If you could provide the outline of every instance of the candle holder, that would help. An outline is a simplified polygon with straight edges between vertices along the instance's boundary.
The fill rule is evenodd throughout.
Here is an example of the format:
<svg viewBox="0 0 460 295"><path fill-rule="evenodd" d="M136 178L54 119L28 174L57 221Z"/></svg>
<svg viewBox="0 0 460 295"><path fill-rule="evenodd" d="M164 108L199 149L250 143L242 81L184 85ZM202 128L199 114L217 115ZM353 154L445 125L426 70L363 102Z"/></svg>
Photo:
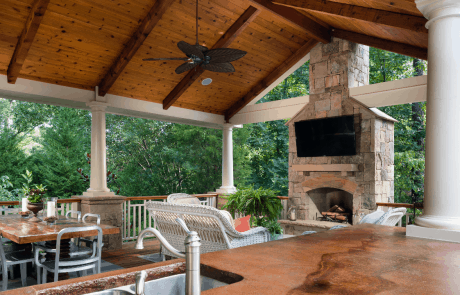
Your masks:
<svg viewBox="0 0 460 295"><path fill-rule="evenodd" d="M58 218L58 211L57 204L58 198L56 197L51 197L46 199L46 213L44 213L44 218L43 220L47 222L49 224L55 224L55 223Z"/></svg>
<svg viewBox="0 0 460 295"><path fill-rule="evenodd" d="M20 214L19 215L23 218L25 219L28 218L28 217L30 213L30 211L22 211L18 213Z"/></svg>

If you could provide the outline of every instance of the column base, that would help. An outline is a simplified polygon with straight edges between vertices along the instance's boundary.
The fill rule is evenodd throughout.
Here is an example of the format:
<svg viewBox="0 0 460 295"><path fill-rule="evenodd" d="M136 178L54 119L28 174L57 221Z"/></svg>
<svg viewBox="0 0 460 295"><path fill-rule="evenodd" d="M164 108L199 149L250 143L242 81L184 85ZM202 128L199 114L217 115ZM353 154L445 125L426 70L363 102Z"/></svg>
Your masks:
<svg viewBox="0 0 460 295"><path fill-rule="evenodd" d="M101 217L101 224L106 224L115 226L120 228L120 234L105 235L103 236L104 250L114 250L122 248L122 235L121 231L123 224L123 204L126 198L122 196L109 196L106 195L102 196L80 196L81 202L81 208L82 218L87 213L99 214Z"/></svg>
<svg viewBox="0 0 460 295"><path fill-rule="evenodd" d="M228 187L223 186L216 190L217 193L224 194L228 194L235 193L237 191L236 187L232 186L226 186Z"/></svg>
<svg viewBox="0 0 460 295"><path fill-rule="evenodd" d="M443 216L427 215L423 215L415 218L415 224L422 227L441 229L452 230L460 230L460 217L449 217Z"/></svg>
<svg viewBox="0 0 460 295"><path fill-rule="evenodd" d="M91 197L108 196L115 196L115 193L110 191L95 191L89 190L85 192L83 192L83 196Z"/></svg>
<svg viewBox="0 0 460 295"><path fill-rule="evenodd" d="M452 230L435 228L431 228L414 225L408 225L406 228L406 236L409 237L422 238L434 240L453 242L456 243L460 243L460 231L456 230Z"/></svg>

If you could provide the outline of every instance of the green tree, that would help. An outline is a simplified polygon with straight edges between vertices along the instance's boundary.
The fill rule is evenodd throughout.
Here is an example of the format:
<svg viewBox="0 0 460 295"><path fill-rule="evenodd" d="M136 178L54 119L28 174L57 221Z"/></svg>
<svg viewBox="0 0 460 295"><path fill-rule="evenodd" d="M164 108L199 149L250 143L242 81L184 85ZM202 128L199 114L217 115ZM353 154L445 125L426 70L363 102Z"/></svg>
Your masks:
<svg viewBox="0 0 460 295"><path fill-rule="evenodd" d="M89 111L58 107L52 107L52 117L48 126L44 127L44 130L39 140L42 147L34 151L33 160L34 166L32 167L34 174L39 178L34 182L46 185L48 197L68 198L73 195L79 195L88 188L88 184L82 181L77 169L81 167L88 167L85 159L85 155L90 149L90 141L91 137L90 126L91 119Z"/></svg>

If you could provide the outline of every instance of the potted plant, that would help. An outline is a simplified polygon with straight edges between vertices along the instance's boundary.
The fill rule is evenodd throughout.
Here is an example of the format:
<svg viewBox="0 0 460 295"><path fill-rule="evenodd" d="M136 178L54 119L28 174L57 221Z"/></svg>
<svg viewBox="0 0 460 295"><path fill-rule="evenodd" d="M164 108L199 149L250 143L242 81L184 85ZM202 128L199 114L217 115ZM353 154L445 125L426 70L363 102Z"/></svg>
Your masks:
<svg viewBox="0 0 460 295"><path fill-rule="evenodd" d="M236 212L242 213L246 215L251 215L251 225L266 227L272 235L278 235L282 233L282 229L277 220L283 208L280 200L277 196L278 192L270 189L258 188L256 191L253 186L240 189L237 192L226 197L224 197L228 202L223 207L223 209L227 209L234 217Z"/></svg>
<svg viewBox="0 0 460 295"><path fill-rule="evenodd" d="M44 205L43 202L44 195L46 191L46 187L41 184L42 185L35 185L35 188L33 188L29 189L28 196L28 200L29 202L27 206L27 209L34 213L34 217L28 220L31 222L37 222L42 221L37 217L37 213L42 210Z"/></svg>

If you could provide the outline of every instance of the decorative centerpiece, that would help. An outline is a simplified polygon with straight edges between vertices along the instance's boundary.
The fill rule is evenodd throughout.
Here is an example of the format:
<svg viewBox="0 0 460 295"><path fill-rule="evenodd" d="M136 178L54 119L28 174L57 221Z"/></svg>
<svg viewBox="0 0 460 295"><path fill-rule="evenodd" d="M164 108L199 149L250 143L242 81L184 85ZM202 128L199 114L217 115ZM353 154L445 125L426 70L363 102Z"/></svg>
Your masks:
<svg viewBox="0 0 460 295"><path fill-rule="evenodd" d="M42 185L37 185L36 184L35 189L30 189L29 194L27 208L29 211L33 212L34 216L30 220L29 218L29 222L38 222L42 221L37 217L38 212L42 210L44 206L43 202L43 198L46 191L45 187Z"/></svg>
<svg viewBox="0 0 460 295"><path fill-rule="evenodd" d="M58 219L58 214L57 216L58 211L57 204L58 198L56 197L50 197L52 198L47 198L46 203L46 216L43 220L47 222L47 224L55 224L55 223Z"/></svg>
<svg viewBox="0 0 460 295"><path fill-rule="evenodd" d="M27 208L28 200L27 198L22 198L22 211L18 213L21 217L25 218L29 216L30 212Z"/></svg>

